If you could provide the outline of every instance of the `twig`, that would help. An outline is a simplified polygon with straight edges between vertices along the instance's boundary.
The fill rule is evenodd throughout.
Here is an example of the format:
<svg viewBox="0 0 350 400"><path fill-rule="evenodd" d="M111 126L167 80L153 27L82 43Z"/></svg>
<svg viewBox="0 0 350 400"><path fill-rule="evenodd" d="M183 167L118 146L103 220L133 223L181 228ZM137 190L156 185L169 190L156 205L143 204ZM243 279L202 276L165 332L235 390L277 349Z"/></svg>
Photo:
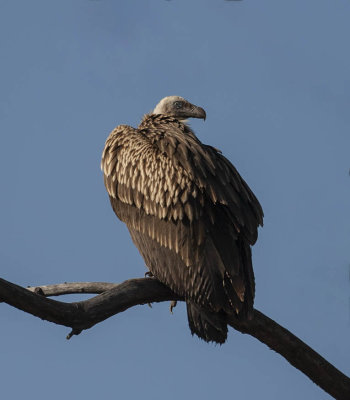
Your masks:
<svg viewBox="0 0 350 400"><path fill-rule="evenodd" d="M57 296L69 294L79 294L83 293L88 294L99 294L118 286L118 283L98 282L65 282L65 283L41 286L27 287L28 290L37 293L39 290L42 295L47 297L52 296Z"/></svg>

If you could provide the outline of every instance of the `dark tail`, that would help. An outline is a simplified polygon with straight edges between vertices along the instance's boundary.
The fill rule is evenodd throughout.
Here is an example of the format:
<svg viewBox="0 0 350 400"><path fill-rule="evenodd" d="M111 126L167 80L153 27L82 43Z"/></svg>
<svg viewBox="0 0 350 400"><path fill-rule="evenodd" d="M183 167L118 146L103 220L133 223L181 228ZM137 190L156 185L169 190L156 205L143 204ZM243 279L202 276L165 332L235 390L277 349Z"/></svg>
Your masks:
<svg viewBox="0 0 350 400"><path fill-rule="evenodd" d="M187 302L187 310L189 326L192 334L196 334L200 338L208 342L212 341L221 344L225 342L227 337L227 327L226 318L224 313L211 312L203 309L193 303Z"/></svg>
<svg viewBox="0 0 350 400"><path fill-rule="evenodd" d="M187 302L187 310L189 325L191 332L207 342L211 341L222 344L226 341L227 335L227 315L233 314L240 320L250 320L253 316L253 308L255 289L255 285L254 274L252 266L251 253L250 245L240 240L238 245L241 262L241 266L239 275L233 278L227 273L224 277L223 282L223 288L227 297L227 305L221 311L217 312L207 310L200 307L194 303Z"/></svg>

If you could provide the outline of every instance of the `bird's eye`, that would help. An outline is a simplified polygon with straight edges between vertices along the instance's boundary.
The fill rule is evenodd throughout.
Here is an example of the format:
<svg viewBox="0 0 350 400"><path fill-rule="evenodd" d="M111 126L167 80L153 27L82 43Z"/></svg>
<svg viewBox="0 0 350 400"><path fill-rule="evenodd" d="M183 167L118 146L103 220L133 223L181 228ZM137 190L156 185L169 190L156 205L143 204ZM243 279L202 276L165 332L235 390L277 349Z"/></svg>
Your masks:
<svg viewBox="0 0 350 400"><path fill-rule="evenodd" d="M175 108L178 109L182 108L183 106L183 102L181 101L175 101L174 104Z"/></svg>

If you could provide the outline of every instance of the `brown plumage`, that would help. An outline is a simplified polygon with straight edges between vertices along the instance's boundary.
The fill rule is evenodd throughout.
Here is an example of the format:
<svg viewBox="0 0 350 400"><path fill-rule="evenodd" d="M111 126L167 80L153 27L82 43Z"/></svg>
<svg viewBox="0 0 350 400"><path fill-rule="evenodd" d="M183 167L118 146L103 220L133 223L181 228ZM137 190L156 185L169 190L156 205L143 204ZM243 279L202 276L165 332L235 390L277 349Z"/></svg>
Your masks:
<svg viewBox="0 0 350 400"><path fill-rule="evenodd" d="M186 299L190 329L202 339L222 343L227 339L226 315L234 313L240 318L250 318L253 308L255 287L251 256L251 247L257 239L257 226L262 225L263 213L259 202L231 163L215 148L201 143L184 120L188 118L205 118L205 111L178 96L171 96L161 100L152 113L145 115L137 129L124 125L116 126L107 139L102 157L102 169L104 173L104 180L114 212L127 226L134 242L154 276Z"/></svg>

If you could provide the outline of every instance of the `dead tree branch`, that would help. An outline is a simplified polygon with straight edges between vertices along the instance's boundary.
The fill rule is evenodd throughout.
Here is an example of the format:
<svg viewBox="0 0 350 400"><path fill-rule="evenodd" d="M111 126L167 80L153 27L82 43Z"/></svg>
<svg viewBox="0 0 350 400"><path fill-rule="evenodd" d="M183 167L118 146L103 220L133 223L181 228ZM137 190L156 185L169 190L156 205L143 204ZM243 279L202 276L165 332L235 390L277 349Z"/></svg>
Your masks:
<svg viewBox="0 0 350 400"><path fill-rule="evenodd" d="M79 333L83 330L88 329L100 322L133 306L156 302L176 300L184 300L164 285L155 279L145 278L127 280L120 284L97 282L66 283L62 284L33 287L26 289L0 278L0 299L10 305L45 320L72 328L72 331L67 338ZM284 357L287 361L306 375L316 384L336 399L344 400L350 398L350 379L332 365L297 337L261 312L254 310L254 317L251 321L241 322L232 317L228 322L230 326L244 334L250 334ZM49 299L45 296L55 296L73 293L89 293L98 295L83 301L67 303Z"/></svg>

